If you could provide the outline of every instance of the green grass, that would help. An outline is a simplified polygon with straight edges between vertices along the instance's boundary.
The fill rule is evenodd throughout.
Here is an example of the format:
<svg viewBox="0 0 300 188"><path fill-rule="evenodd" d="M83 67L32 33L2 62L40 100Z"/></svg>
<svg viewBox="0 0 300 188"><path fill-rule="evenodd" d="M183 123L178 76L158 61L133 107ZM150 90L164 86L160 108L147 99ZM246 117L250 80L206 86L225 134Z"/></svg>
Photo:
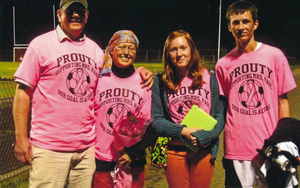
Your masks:
<svg viewBox="0 0 300 188"><path fill-rule="evenodd" d="M3 78L12 78L15 72L19 66L20 64L20 62L0 62L0 77Z"/></svg>
<svg viewBox="0 0 300 188"><path fill-rule="evenodd" d="M2 79L13 78L13 76L20 64L20 62L0 62L0 76ZM15 88L15 84L10 83L13 81L7 81L5 80L0 82L0 99L8 98L12 98L14 96Z"/></svg>
<svg viewBox="0 0 300 188"><path fill-rule="evenodd" d="M163 71L163 66L162 62L135 62L134 65L136 68L140 67L144 67L153 72L154 73L159 73Z"/></svg>
<svg viewBox="0 0 300 188"><path fill-rule="evenodd" d="M0 76L3 78L12 78L15 72L19 66L20 64L20 62L0 62ZM157 71L158 72L163 70L163 64L160 62L135 62L134 65L136 68L141 67L141 66L146 68L153 72Z"/></svg>
<svg viewBox="0 0 300 188"><path fill-rule="evenodd" d="M29 182L28 184L29 173L30 172L26 171L22 173L15 176L15 177L5 180L1 182L0 183L0 187L7 188L13 188L11 187L18 188L28 188L29 184L28 186Z"/></svg>

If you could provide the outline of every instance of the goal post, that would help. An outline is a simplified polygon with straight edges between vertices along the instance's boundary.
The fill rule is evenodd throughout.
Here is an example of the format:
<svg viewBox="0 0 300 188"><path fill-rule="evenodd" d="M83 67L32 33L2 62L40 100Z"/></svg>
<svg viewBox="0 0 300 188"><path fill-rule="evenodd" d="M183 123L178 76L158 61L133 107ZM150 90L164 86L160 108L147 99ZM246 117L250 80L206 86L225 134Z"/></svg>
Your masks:
<svg viewBox="0 0 300 188"><path fill-rule="evenodd" d="M12 9L13 17L13 49L13 62L16 62L17 59L22 60L22 59L27 48L29 44L27 43L17 43L16 40L16 17L15 6L13 6L13 11ZM55 30L56 26L56 14L55 7L54 3L52 7L53 21L53 27ZM15 53L19 50L20 50L23 52ZM15 57L18 56L18 58Z"/></svg>
<svg viewBox="0 0 300 188"><path fill-rule="evenodd" d="M28 46L14 46L13 49L13 62L17 62L15 61L18 60L22 61L23 57ZM18 52L20 53L15 53Z"/></svg>

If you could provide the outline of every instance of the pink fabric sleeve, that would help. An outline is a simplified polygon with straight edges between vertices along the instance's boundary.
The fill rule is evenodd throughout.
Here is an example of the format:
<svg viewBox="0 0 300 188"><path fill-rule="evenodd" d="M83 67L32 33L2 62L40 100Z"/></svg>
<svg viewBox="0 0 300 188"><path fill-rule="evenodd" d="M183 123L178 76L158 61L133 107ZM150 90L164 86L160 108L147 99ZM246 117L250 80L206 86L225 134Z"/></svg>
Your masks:
<svg viewBox="0 0 300 188"><path fill-rule="evenodd" d="M22 80L28 83L34 87L36 86L40 78L40 65L38 59L38 55L31 45L29 45L28 49L27 49L23 60L19 67L14 75L14 77Z"/></svg>

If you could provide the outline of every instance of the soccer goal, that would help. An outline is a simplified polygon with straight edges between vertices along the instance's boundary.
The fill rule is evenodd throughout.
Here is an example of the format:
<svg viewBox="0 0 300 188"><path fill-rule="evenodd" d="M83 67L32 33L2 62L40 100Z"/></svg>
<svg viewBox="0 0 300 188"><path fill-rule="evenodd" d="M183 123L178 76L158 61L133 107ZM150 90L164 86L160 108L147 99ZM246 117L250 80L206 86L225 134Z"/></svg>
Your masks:
<svg viewBox="0 0 300 188"><path fill-rule="evenodd" d="M23 43L18 41L22 41L21 38L20 33L24 32L24 28L22 28L21 24L17 24L16 19L17 16L15 6L13 6L13 11L12 9L13 17L13 56L13 62L20 61L22 61L24 55L27 48L29 44L28 42ZM56 16L55 5L52 5L52 12L53 26L54 30L56 26ZM22 18L17 18L17 21L18 19L21 23ZM18 36L20 38L15 38ZM50 12L49 13L50 15ZM21 27L18 27L19 26Z"/></svg>

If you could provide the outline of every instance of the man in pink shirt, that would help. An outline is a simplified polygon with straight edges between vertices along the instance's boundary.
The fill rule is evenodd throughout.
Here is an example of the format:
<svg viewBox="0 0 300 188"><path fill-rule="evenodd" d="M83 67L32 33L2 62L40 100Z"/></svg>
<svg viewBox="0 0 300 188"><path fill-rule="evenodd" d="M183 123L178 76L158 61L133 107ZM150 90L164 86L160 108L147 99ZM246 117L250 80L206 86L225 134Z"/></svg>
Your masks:
<svg viewBox="0 0 300 188"><path fill-rule="evenodd" d="M13 109L16 131L15 155L21 161L31 164L29 183L29 187L38 187L46 184L50 187L63 187L68 176L70 185L80 187L90 187L95 167L94 160L94 143L95 137L93 111L94 92L99 71L102 66L103 53L101 48L94 42L84 35L83 30L88 18L87 1L83 0L78 1L62 0L60 3L60 8L57 12L58 19L61 24L54 30L37 37L30 43L23 60L15 75L17 86ZM27 125L31 98L32 100L32 114L30 136L28 140L27 131Z"/></svg>
<svg viewBox="0 0 300 188"><path fill-rule="evenodd" d="M287 92L295 88L296 85L287 60L282 51L274 47L255 41L254 32L258 27L259 23L257 17L257 8L251 3L244 0L239 0L228 7L227 14L228 28L234 37L236 42L236 47L224 57L219 60L216 66L216 72L220 87L220 95L225 97L228 103L224 133L224 155L223 164L225 171L225 183L226 187L253 187L255 179L255 169L250 165L254 157L258 154L256 150L262 147L265 139L269 138L276 127L278 120L283 117L290 117L289 103L287 97Z"/></svg>
<svg viewBox="0 0 300 188"><path fill-rule="evenodd" d="M88 4L86 0L60 0L60 9L56 11L60 24L57 29L36 37L29 45L23 60L15 75L17 86L13 109L16 132L15 156L22 162L31 164L29 184L29 187L39 187L42 185L55 188L64 187L67 178L70 187L90 187L95 169L95 154L94 95L100 70L102 66L104 54L101 48L93 41L87 37L83 32L89 14L88 9ZM30 101L32 101L32 111L30 136L29 140L27 134L28 130L27 123L30 110Z"/></svg>

